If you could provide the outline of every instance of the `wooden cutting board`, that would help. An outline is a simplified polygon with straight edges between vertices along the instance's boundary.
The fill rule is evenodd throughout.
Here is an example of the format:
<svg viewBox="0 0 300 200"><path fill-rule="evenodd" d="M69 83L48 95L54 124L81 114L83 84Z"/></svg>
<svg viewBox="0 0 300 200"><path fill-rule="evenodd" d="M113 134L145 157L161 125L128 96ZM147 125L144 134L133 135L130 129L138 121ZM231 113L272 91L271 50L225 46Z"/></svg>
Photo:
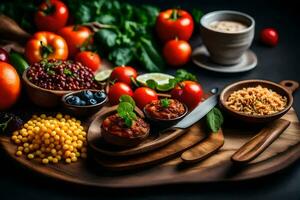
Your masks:
<svg viewBox="0 0 300 200"><path fill-rule="evenodd" d="M264 176L273 173L286 167L295 161L300 158L300 124L295 112L292 108L283 118L292 122L288 128L264 153L247 165L238 167L232 164L230 160L231 155L243 144L255 134L258 130L251 130L249 126L234 127L226 121L223 131L225 138L225 144L216 154L201 162L189 167L183 166L179 157L172 158L164 163L147 168L128 172L111 172L99 167L93 160L80 160L79 162L69 165L62 164L45 166L36 162L30 161L23 157L19 158L14 155L16 147L10 141L8 137L1 136L0 142L7 154L17 162L23 165L29 169L53 178L73 183L101 187L116 188L141 187L168 184L202 182L236 181Z"/></svg>

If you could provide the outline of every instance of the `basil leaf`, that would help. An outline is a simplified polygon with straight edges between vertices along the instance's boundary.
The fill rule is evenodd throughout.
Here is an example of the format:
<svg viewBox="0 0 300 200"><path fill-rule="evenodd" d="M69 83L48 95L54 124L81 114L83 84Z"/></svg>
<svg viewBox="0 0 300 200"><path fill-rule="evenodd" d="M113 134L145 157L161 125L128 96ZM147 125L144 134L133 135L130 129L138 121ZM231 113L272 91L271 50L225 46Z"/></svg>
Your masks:
<svg viewBox="0 0 300 200"><path fill-rule="evenodd" d="M197 81L197 77L191 73L187 72L186 70L180 69L176 71L175 77L178 79L179 79L179 81L189 80L193 81Z"/></svg>
<svg viewBox="0 0 300 200"><path fill-rule="evenodd" d="M205 14L203 12L199 10L194 8L192 11L193 12L191 12L195 22L197 23L201 23L200 22L201 17Z"/></svg>
<svg viewBox="0 0 300 200"><path fill-rule="evenodd" d="M136 106L135 102L131 96L127 95L122 95L119 100L121 102L127 102L130 103L134 108Z"/></svg>
<svg viewBox="0 0 300 200"><path fill-rule="evenodd" d="M216 107L212 109L206 116L206 121L209 128L212 132L217 132L221 127L224 121L223 115L222 115L221 111L217 108Z"/></svg>

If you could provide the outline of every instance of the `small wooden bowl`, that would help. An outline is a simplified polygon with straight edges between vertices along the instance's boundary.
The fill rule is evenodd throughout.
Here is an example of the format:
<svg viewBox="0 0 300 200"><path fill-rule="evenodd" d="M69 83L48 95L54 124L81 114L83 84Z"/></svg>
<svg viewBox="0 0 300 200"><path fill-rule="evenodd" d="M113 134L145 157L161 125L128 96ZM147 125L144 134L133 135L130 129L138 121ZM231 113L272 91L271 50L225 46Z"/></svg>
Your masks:
<svg viewBox="0 0 300 200"><path fill-rule="evenodd" d="M66 98L71 95L75 95L85 90L81 90L79 91L71 92L64 95L61 99L62 104L64 109L68 112L75 116L91 116L100 110L105 104L108 100L108 98L106 94L106 98L101 102L94 105L90 105L82 106L68 104L66 101ZM94 93L95 92L101 91L102 90L88 89Z"/></svg>
<svg viewBox="0 0 300 200"><path fill-rule="evenodd" d="M272 121L281 117L288 112L291 107L293 103L293 98L292 93L300 86L297 82L289 80L282 81L279 85L273 82L264 80L246 80L244 81L236 82L224 88L220 95L220 102L221 106L227 113L235 118L235 119L243 121L247 123L264 123ZM282 110L276 113L268 115L251 115L238 112L229 107L226 102L230 95L235 91L245 88L250 87L255 87L259 85L272 90L279 94L279 95L287 97L287 103L286 107Z"/></svg>
<svg viewBox="0 0 300 200"><path fill-rule="evenodd" d="M165 128L170 127L176 124L186 116L188 112L188 108L185 104L181 103L183 104L185 108L185 112L180 116L172 119L157 119L150 116L144 108L143 111L148 121L154 126L158 128Z"/></svg>
<svg viewBox="0 0 300 200"><path fill-rule="evenodd" d="M60 104L62 96L63 96L68 93L72 92L73 91L54 90L50 90L42 88L31 83L27 77L27 73L28 69L23 72L22 77L28 96L33 103L39 106L48 108L52 108L57 106Z"/></svg>
<svg viewBox="0 0 300 200"><path fill-rule="evenodd" d="M114 135L106 131L101 127L101 135L106 142L113 145L120 147L125 147L127 148L136 146L145 140L148 136L150 132L150 127L146 134L142 135L132 138L121 137L116 135ZM110 111L103 116L103 120L107 117L117 112L117 107L119 106L114 106L112 107L111 107ZM144 119L145 117L143 113L140 109L136 107L135 110L138 116ZM102 126L102 122L103 122L102 120L101 124Z"/></svg>

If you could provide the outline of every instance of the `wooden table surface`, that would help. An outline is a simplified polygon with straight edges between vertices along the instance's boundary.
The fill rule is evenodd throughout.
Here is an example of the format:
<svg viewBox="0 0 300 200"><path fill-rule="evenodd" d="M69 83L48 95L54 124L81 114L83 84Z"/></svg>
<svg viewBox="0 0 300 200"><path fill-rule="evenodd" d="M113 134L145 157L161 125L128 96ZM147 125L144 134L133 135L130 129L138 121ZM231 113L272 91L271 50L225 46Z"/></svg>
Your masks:
<svg viewBox="0 0 300 200"><path fill-rule="evenodd" d="M280 199L284 198L293 199L299 199L300 195L300 161L298 161L286 169L273 175L258 179L228 184L208 184L174 185L141 189L137 190L105 190L75 186L56 181L46 179L42 176L31 173L13 162L0 149L0 199L53 199L57 200L62 199L143 199L147 200L152 199L249 199ZM297 12L297 6L290 0L263 1L259 0L247 1L234 0L230 1L222 0L190 0L186 1L178 0L131 0L130 2L141 4L145 2L154 4L164 8L175 7L179 5L183 8L189 9L196 8L202 9L205 13L215 10L227 9L245 12L253 16L256 21L256 38L251 48L257 54L258 60L258 66L252 71L244 73L231 75L227 75L209 72L198 68L191 63L187 65L187 69L195 73L206 90L215 86L222 88L227 84L240 80L258 78L271 80L277 82L284 79L291 79L300 81L300 67L298 62L300 39L299 37L300 33L299 24L300 16ZM269 48L262 45L256 40L261 29L269 26L277 28L280 36L280 41L278 46L274 48ZM294 107L297 113L300 113L300 92L295 93ZM192 40L193 47L199 46L201 42L197 34ZM170 70L171 74L175 71Z"/></svg>

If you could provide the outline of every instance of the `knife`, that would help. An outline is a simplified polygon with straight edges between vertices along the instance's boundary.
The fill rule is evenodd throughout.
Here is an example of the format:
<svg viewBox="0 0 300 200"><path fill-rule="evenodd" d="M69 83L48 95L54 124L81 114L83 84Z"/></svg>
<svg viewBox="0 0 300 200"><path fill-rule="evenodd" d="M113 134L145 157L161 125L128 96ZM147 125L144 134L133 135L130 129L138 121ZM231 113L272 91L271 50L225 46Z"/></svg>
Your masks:
<svg viewBox="0 0 300 200"><path fill-rule="evenodd" d="M191 126L197 122L202 118L211 110L217 105L218 101L218 88L213 88L210 92L212 95L203 102L200 104L185 117L171 128L176 128L185 129Z"/></svg>

